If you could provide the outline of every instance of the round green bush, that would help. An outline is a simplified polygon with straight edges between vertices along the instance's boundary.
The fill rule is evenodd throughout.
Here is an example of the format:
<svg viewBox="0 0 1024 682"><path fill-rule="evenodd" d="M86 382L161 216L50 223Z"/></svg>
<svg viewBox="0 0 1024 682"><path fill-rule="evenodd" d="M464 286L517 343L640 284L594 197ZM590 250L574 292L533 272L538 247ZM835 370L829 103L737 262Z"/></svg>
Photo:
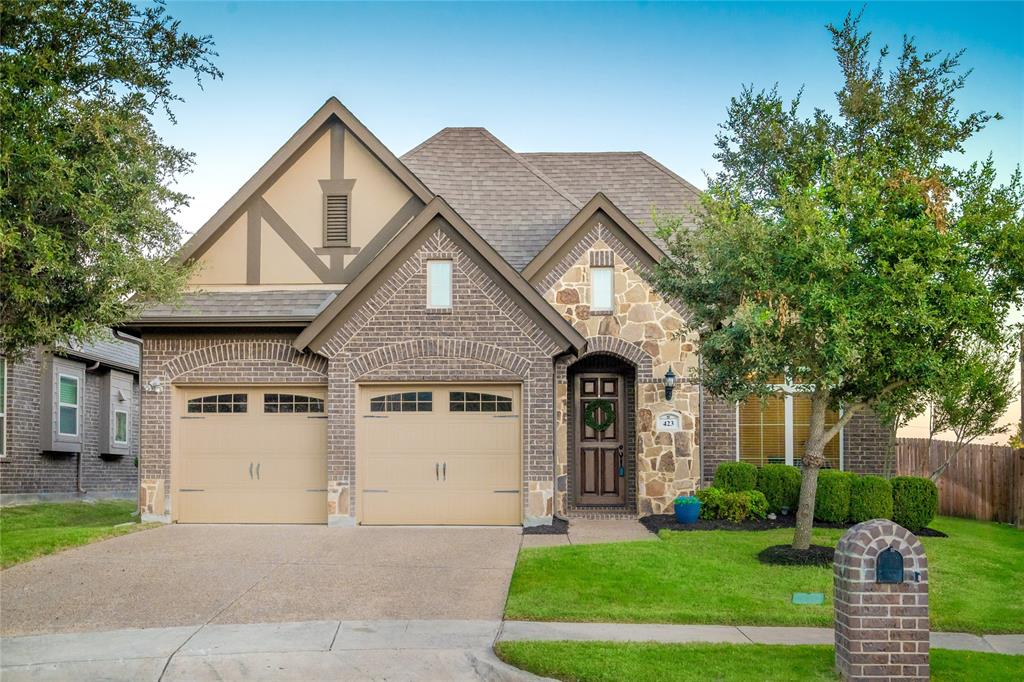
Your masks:
<svg viewBox="0 0 1024 682"><path fill-rule="evenodd" d="M915 532L927 527L934 517L938 509L939 495L937 485L928 478L905 476L891 478L893 505L892 521L910 530Z"/></svg>
<svg viewBox="0 0 1024 682"><path fill-rule="evenodd" d="M701 501L702 505L699 514L699 518L707 520L713 520L719 518L722 503L725 492L714 486L696 491L695 495Z"/></svg>
<svg viewBox="0 0 1024 682"><path fill-rule="evenodd" d="M847 522L850 510L851 476L844 472L830 469L824 469L819 471L815 504L814 518L819 521L837 524L843 524Z"/></svg>
<svg viewBox="0 0 1024 682"><path fill-rule="evenodd" d="M714 479L714 486L726 492L738 492L756 489L757 479L757 469L754 465L744 462L727 462L719 465L716 471Z"/></svg>
<svg viewBox="0 0 1024 682"><path fill-rule="evenodd" d="M767 464L758 471L757 488L766 497L769 511L773 513L781 513L784 508L794 513L798 505L801 483L801 474L799 469L793 466L781 464Z"/></svg>
<svg viewBox="0 0 1024 682"><path fill-rule="evenodd" d="M889 481L879 476L865 475L854 479L851 486L849 518L851 522L856 523L879 518L886 519L891 519L893 515L893 489Z"/></svg>
<svg viewBox="0 0 1024 682"><path fill-rule="evenodd" d="M740 523L750 518L763 519L767 516L768 505L764 495L758 490L747 490L724 493L720 507L719 518L731 521L735 523Z"/></svg>

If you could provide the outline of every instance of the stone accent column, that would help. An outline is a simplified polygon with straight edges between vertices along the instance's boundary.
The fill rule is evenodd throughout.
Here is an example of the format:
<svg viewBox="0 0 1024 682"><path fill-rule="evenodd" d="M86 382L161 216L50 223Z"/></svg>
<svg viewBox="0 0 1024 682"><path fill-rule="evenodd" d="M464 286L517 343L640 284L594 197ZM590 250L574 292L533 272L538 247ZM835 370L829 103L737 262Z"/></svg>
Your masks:
<svg viewBox="0 0 1024 682"><path fill-rule="evenodd" d="M837 671L847 680L929 680L928 566L924 550L919 540L906 529L888 520L876 519L853 526L843 535L836 548L834 563L835 654ZM880 582L879 560L883 553L888 553L881 561L892 560L897 568L902 558L902 576L897 576L898 582Z"/></svg>

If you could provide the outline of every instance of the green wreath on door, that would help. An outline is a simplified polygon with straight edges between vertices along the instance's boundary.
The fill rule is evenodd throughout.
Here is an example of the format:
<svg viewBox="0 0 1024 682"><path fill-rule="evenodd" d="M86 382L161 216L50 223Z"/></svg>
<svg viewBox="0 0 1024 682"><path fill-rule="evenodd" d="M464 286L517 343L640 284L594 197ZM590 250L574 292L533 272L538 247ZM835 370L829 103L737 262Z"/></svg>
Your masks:
<svg viewBox="0 0 1024 682"><path fill-rule="evenodd" d="M615 422L616 416L613 403L611 401L603 399L596 399L588 403L584 412L584 422L586 426L598 432L603 431L609 427ZM597 416L599 410L604 417L604 420L598 421Z"/></svg>

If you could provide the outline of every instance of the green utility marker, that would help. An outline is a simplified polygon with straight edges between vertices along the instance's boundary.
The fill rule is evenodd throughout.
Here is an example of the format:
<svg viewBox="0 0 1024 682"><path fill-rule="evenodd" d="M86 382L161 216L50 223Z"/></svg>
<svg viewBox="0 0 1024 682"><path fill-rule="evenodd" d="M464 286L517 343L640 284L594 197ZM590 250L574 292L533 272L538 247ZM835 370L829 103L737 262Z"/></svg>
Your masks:
<svg viewBox="0 0 1024 682"><path fill-rule="evenodd" d="M824 593L802 593L798 592L793 594L792 603L798 605L820 605L824 604Z"/></svg>

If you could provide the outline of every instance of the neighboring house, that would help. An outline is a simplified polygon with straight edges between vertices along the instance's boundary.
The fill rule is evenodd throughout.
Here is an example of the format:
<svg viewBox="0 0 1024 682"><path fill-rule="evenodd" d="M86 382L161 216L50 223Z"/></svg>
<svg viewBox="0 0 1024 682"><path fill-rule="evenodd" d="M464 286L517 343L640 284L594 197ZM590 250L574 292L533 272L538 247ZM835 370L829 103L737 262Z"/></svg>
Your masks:
<svg viewBox="0 0 1024 682"><path fill-rule="evenodd" d="M700 396L694 340L681 336L685 311L653 292L641 275L663 256L649 220L651 208L692 217L700 192L643 153L517 154L481 128L448 128L399 159L335 99L330 99L183 248L179 256L200 266L183 301L175 306L153 306L126 328L144 339L140 505L146 517L183 522L274 522L352 524L539 524L558 514L636 515L670 510L673 497L696 489L725 459L790 460L806 420L801 397L782 399L773 413ZM834 453L836 465L867 470L879 468L885 437L871 418L854 419ZM669 399L665 379L670 369L678 379Z"/></svg>
<svg viewBox="0 0 1024 682"><path fill-rule="evenodd" d="M92 342L53 350L40 348L28 353L20 363L8 363L0 357L0 497L4 504L40 500L72 499L82 497L135 497L138 487L138 474L139 344L116 339L110 335Z"/></svg>

